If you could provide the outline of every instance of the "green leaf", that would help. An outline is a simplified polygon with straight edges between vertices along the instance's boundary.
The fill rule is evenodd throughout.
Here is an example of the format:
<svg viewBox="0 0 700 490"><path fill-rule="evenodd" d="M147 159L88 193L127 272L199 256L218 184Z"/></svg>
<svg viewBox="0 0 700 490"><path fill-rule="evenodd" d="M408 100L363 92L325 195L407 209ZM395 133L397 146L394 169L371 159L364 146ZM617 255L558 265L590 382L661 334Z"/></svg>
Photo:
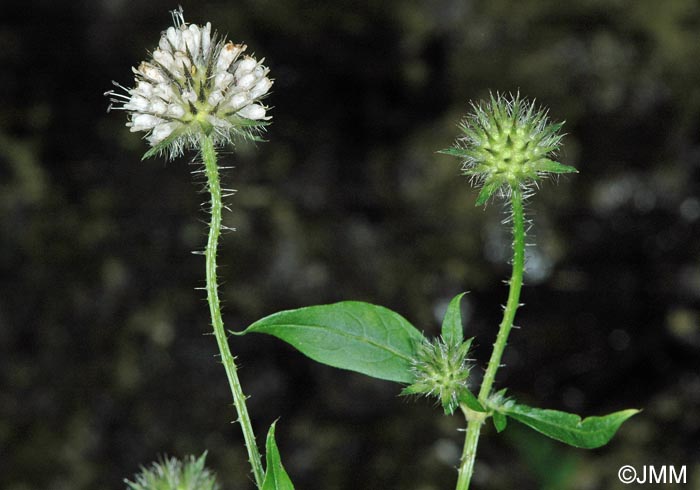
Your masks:
<svg viewBox="0 0 700 490"><path fill-rule="evenodd" d="M261 490L295 490L292 482L282 464L278 448L275 439L275 430L276 422L271 425L268 433L266 443L266 469L265 476Z"/></svg>
<svg viewBox="0 0 700 490"><path fill-rule="evenodd" d="M443 339L447 344L456 345L461 344L464 339L464 332L461 315L461 299L467 293L461 293L453 298L449 304L443 319L441 333Z"/></svg>
<svg viewBox="0 0 700 490"><path fill-rule="evenodd" d="M481 412L486 412L486 410L473 393L467 389L463 389L458 393L459 402L464 404L470 409L474 411Z"/></svg>
<svg viewBox="0 0 700 490"><path fill-rule="evenodd" d="M551 438L579 448L596 448L607 444L612 438L623 422L640 411L635 409L622 410L605 416L598 416L588 417L582 420L580 416L555 410L533 408L523 405L514 404L501 407L503 413L514 419Z"/></svg>
<svg viewBox="0 0 700 490"><path fill-rule="evenodd" d="M290 344L315 361L335 367L359 372L376 378L405 383L414 382L414 376L411 370L411 363L423 338L421 333L400 315L386 308L362 302L346 301L329 305L314 306L279 312L259 320L248 327L242 334L254 332L272 335Z"/></svg>
<svg viewBox="0 0 700 490"><path fill-rule="evenodd" d="M493 423L495 428L498 433L502 432L507 426L507 419L506 415L500 412L496 411L493 414Z"/></svg>

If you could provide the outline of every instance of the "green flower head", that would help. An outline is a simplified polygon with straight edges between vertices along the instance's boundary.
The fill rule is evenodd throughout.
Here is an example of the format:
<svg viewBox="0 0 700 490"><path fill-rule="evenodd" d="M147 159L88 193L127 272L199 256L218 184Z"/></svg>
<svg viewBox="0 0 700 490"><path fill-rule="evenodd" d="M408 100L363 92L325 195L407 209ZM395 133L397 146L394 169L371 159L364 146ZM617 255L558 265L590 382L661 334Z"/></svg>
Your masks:
<svg viewBox="0 0 700 490"><path fill-rule="evenodd" d="M206 453L195 459L192 455L183 461L173 458L166 458L157 463L153 463L150 468L145 468L136 476L134 481L125 480L127 490L219 490L220 487L213 473L204 466Z"/></svg>
<svg viewBox="0 0 700 490"><path fill-rule="evenodd" d="M514 188L528 189L540 179L549 175L576 172L575 168L557 162L552 159L561 145L562 134L559 132L564 123L549 123L547 111L517 94L508 96L497 94L491 95L489 101L471 105L473 110L458 126L463 134L457 140L454 146L440 152L459 157L463 162L463 173L471 177L473 183L482 188L477 200L477 205L485 204L494 193L507 197Z"/></svg>
<svg viewBox="0 0 700 490"><path fill-rule="evenodd" d="M423 395L437 399L442 406L446 414L452 414L459 405L468 391L468 385L471 366L468 357L471 339L461 344L446 341L441 338L437 338L432 341L426 340L418 347L416 356L412 363L412 370L414 377L414 382L402 391L402 395Z"/></svg>

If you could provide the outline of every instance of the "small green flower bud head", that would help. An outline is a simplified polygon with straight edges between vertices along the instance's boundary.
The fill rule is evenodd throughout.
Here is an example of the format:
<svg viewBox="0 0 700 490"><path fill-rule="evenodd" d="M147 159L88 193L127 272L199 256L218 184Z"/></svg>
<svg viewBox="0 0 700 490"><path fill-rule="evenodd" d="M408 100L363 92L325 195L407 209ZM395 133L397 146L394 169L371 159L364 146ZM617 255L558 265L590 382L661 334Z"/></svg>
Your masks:
<svg viewBox="0 0 700 490"><path fill-rule="evenodd" d="M268 108L260 102L268 94L273 82L267 77L269 70L254 58L243 54L247 48L244 44L234 44L212 31L210 23L200 26L185 22L182 8L172 12L174 24L162 33L158 46L151 54L151 59L134 68L135 88L128 89L114 82L118 89L106 92L112 103L108 109L126 110L128 117L127 125L132 132L144 131L152 149L145 156L164 153L173 158L189 148L198 148L201 135L213 135L215 145L230 143L235 136L255 139L269 118L266 114Z"/></svg>
<svg viewBox="0 0 700 490"><path fill-rule="evenodd" d="M127 490L219 490L220 487L213 473L204 466L206 453L196 460L192 455L184 462L174 458L165 459L158 463L153 463L150 468L145 468L135 477L135 481L125 480Z"/></svg>
<svg viewBox="0 0 700 490"><path fill-rule="evenodd" d="M567 166L552 160L560 146L563 135L559 132L564 123L550 123L546 110L536 107L534 102L521 98L519 94L507 96L497 94L491 96L488 102L472 105L473 111L458 126L463 135L458 138L454 146L441 152L462 158L464 174L470 176L474 185L482 187L476 205L484 204L496 193L507 198L513 189L528 190L541 178L554 174L576 172L575 168Z"/></svg>
<svg viewBox="0 0 700 490"><path fill-rule="evenodd" d="M439 337L432 341L426 340L419 346L415 358L412 362L412 371L414 375L414 383L402 390L402 395L423 395L435 398L440 402L446 414L452 414L459 405L464 391L468 391L468 380L471 367L467 357L471 343L471 339L459 344L448 343Z"/></svg>

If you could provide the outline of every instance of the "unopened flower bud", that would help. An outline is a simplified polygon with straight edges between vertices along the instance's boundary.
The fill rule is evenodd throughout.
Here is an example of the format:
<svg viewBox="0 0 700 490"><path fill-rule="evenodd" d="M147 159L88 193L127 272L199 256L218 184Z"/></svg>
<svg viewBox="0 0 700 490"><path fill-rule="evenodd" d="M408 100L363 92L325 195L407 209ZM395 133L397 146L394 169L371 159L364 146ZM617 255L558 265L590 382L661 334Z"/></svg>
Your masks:
<svg viewBox="0 0 700 490"><path fill-rule="evenodd" d="M454 146L441 152L462 158L464 174L470 176L475 184L482 187L476 204L484 204L495 192L507 197L514 188L528 189L537 180L552 174L576 172L575 168L551 160L560 146L562 137L559 131L563 123L551 124L548 119L547 111L536 107L534 102L529 102L518 95L507 97L496 93L487 103L472 104L473 112L460 123L459 128L463 132Z"/></svg>

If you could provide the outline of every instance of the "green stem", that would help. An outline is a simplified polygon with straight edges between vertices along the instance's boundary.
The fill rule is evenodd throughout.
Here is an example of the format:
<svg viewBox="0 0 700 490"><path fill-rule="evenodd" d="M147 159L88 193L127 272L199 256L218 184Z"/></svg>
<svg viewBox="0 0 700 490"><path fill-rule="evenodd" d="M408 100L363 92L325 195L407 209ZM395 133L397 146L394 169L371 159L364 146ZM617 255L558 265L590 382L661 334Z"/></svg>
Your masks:
<svg viewBox="0 0 700 490"><path fill-rule="evenodd" d="M463 406L462 408L468 421L468 425L465 438L465 442L461 459L461 464L458 473L457 490L468 490L473 471L476 453L480 432L485 416L478 417L473 417L474 412Z"/></svg>
<svg viewBox="0 0 700 490"><path fill-rule="evenodd" d="M497 371L501 364L501 360L514 319L518 308L523 280L524 267L525 245L524 214L521 190L513 187L511 200L513 224L513 250L512 275L509 284L509 293L507 303L494 347L479 393L479 401L485 401L490 395Z"/></svg>
<svg viewBox="0 0 700 490"><path fill-rule="evenodd" d="M241 425L247 451L257 487L262 488L264 477L264 471L246 404L246 397L243 393L237 371L235 360L230 350L222 319L218 291L216 270L217 266L216 259L218 240L221 231L222 209L222 201L216 152L211 137L207 136L203 138L201 153L204 161L208 187L211 198L211 218L207 245L205 250L206 266L206 285L207 295L214 332L220 352L222 362L225 368L234 402L238 415L238 420Z"/></svg>
<svg viewBox="0 0 700 490"><path fill-rule="evenodd" d="M513 220L513 251L512 272L507 303L494 346L480 390L478 398L484 404L490 395L497 371L501 364L502 355L507 344L507 340L512 327L516 312L519 306L520 296L523 280L525 249L525 236L523 202L521 190L515 186L512 189L511 203ZM474 416L475 413L463 407L468 423L458 480L456 490L468 490L474 464L481 426L484 421L484 416Z"/></svg>

